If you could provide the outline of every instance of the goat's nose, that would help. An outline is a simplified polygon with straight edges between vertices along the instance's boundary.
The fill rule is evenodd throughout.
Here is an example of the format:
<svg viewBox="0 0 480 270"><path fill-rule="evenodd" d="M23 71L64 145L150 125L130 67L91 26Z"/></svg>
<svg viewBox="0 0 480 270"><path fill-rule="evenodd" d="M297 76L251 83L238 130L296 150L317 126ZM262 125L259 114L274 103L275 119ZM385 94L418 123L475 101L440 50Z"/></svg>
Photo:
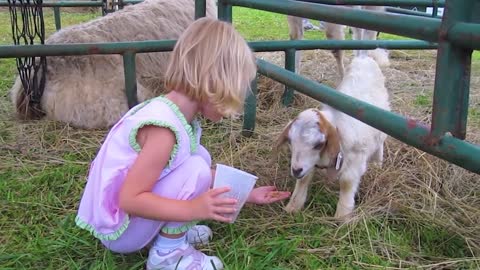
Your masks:
<svg viewBox="0 0 480 270"><path fill-rule="evenodd" d="M303 170L303 168L292 168L292 170L293 176L298 178L301 174Z"/></svg>

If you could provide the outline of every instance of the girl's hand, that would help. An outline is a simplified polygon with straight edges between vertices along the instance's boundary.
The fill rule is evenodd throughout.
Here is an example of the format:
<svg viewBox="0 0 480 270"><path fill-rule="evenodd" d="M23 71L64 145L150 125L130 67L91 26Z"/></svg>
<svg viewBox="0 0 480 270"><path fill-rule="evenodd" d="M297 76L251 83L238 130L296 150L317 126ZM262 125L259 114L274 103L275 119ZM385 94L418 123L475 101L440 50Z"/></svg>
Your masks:
<svg viewBox="0 0 480 270"><path fill-rule="evenodd" d="M260 204L268 204L286 199L286 198L290 197L290 192L284 191L277 191L275 186L261 186L263 187L259 187L252 190L247 201L247 202L251 203Z"/></svg>
<svg viewBox="0 0 480 270"><path fill-rule="evenodd" d="M235 211L235 206L237 203L236 199L227 198L223 198L217 197L221 194L230 191L230 187L223 187L221 188L211 189L198 197L192 200L192 212L195 217L200 220L211 219L222 222L230 222L231 218L226 217L223 215L233 214Z"/></svg>

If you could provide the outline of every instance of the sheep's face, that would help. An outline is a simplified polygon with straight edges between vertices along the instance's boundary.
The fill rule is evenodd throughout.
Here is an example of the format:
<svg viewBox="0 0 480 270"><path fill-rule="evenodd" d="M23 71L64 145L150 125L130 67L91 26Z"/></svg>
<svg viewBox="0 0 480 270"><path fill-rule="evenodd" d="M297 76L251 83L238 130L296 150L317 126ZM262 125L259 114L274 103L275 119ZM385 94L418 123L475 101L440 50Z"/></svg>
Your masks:
<svg viewBox="0 0 480 270"><path fill-rule="evenodd" d="M325 118L320 111L313 109L309 109L299 114L297 118L292 121L287 125L279 139L279 144L288 143L291 153L291 175L297 179L301 179L312 171L317 164L320 167L328 167L332 162L332 156L330 153L336 151L334 155L338 154L339 145L338 144L338 138L336 130Z"/></svg>

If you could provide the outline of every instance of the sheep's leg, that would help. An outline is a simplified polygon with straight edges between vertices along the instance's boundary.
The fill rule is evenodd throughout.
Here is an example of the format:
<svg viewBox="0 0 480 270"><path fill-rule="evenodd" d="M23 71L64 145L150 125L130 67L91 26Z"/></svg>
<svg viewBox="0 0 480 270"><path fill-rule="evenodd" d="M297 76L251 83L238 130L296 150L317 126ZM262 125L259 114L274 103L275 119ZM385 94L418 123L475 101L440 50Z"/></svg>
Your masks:
<svg viewBox="0 0 480 270"><path fill-rule="evenodd" d="M377 38L377 31L353 27L352 26L353 38L355 40L376 40ZM384 10L384 7L380 6L355 6L355 8L362 9L370 11L379 11L379 12Z"/></svg>
<svg viewBox="0 0 480 270"><path fill-rule="evenodd" d="M369 30L365 29L363 35L363 40L376 40L378 35L378 33L377 31ZM363 9L371 11L379 12L383 12L385 9L385 7L381 6L364 6Z"/></svg>
<svg viewBox="0 0 480 270"><path fill-rule="evenodd" d="M313 171L307 175L303 178L297 180L295 188L289 202L285 208L285 211L292 213L300 211L303 207L307 198L308 190L309 187L314 174L314 171Z"/></svg>
<svg viewBox="0 0 480 270"><path fill-rule="evenodd" d="M356 155L351 159L353 164L346 164L347 162L344 163L343 166L349 166L347 171L343 172L339 179L340 185L340 190L339 199L336 210L335 217L342 220L346 221L353 211L355 204L354 198L358 188L361 178L365 172L367 167L367 161L365 156L361 155Z"/></svg>
<svg viewBox="0 0 480 270"><path fill-rule="evenodd" d="M352 40L363 40L364 38L364 29L355 27L351 26L353 27L350 27L352 35ZM355 5L357 6L350 6L351 8L358 9L362 9L362 6ZM358 56L360 52L360 50L355 50L353 51L355 56Z"/></svg>
<svg viewBox="0 0 480 270"><path fill-rule="evenodd" d="M364 29L355 27L352 27L352 39L355 40L363 40L364 36Z"/></svg>
<svg viewBox="0 0 480 270"><path fill-rule="evenodd" d="M287 16L287 19L289 27L289 35L291 40L302 40L304 36L304 31L302 21L303 19L300 17ZM297 50L296 52L295 63L295 69L297 73L300 73L300 66L301 56L301 51Z"/></svg>
<svg viewBox="0 0 480 270"><path fill-rule="evenodd" d="M377 31L370 30L364 29L363 32L363 39L366 40L376 40L377 38Z"/></svg>
<svg viewBox="0 0 480 270"><path fill-rule="evenodd" d="M352 39L355 40L362 40L364 39L365 31L367 30L360 28L352 27ZM355 56L359 56L362 51L363 50L354 50L354 54ZM365 52L364 50L363 52Z"/></svg>
<svg viewBox="0 0 480 270"><path fill-rule="evenodd" d="M344 26L342 25L330 23L325 23L327 39L332 40L343 40L345 39ZM344 72L345 72L344 61L343 62L344 57L344 53L342 50L336 49L337 50L332 50L332 54L333 54L336 60L337 64L337 68L341 78L343 78Z"/></svg>

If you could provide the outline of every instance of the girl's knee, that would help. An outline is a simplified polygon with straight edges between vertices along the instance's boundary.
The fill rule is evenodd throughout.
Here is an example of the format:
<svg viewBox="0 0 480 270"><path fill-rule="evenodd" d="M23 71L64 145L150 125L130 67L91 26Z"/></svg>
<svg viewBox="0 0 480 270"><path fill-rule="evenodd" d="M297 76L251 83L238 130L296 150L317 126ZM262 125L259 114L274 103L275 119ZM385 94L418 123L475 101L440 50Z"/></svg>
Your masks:
<svg viewBox="0 0 480 270"><path fill-rule="evenodd" d="M202 193L206 191L210 188L213 179L210 166L202 156L194 155L189 158L186 162L184 170L191 172L192 179L190 180L196 182L196 186L195 190L198 191L195 193Z"/></svg>
<svg viewBox="0 0 480 270"><path fill-rule="evenodd" d="M152 192L159 196L176 199L186 200L197 197L199 195L205 192L210 188L212 181L212 175L210 167L204 159L197 155L193 155L182 162L182 164L177 167L166 176L157 182L157 183L153 188Z"/></svg>

